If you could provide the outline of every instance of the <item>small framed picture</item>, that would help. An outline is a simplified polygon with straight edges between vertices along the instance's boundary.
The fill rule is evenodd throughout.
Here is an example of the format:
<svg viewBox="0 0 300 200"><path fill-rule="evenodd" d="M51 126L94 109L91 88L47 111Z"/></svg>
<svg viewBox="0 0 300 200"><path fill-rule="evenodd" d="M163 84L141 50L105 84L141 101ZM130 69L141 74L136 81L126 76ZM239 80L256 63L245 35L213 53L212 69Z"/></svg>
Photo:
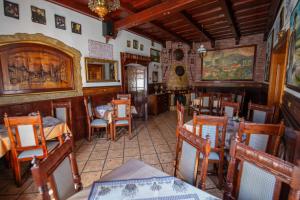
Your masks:
<svg viewBox="0 0 300 200"><path fill-rule="evenodd" d="M19 5L15 3L4 0L4 12L5 16L10 17L17 19L19 19Z"/></svg>
<svg viewBox="0 0 300 200"><path fill-rule="evenodd" d="M140 44L140 50L143 51L144 49L144 45L142 44Z"/></svg>
<svg viewBox="0 0 300 200"><path fill-rule="evenodd" d="M55 27L59 29L66 30L66 26L65 17L61 16L55 14Z"/></svg>
<svg viewBox="0 0 300 200"><path fill-rule="evenodd" d="M139 45L139 42L137 40L133 40L133 47L134 49L138 49Z"/></svg>
<svg viewBox="0 0 300 200"><path fill-rule="evenodd" d="M38 23L46 25L46 14L45 9L43 9L33 6L31 6L32 22Z"/></svg>
<svg viewBox="0 0 300 200"><path fill-rule="evenodd" d="M130 48L131 46L131 41L129 40L127 40L127 47Z"/></svg>
<svg viewBox="0 0 300 200"><path fill-rule="evenodd" d="M152 82L154 83L158 82L158 72L157 71L153 71L152 74Z"/></svg>
<svg viewBox="0 0 300 200"><path fill-rule="evenodd" d="M81 24L75 22L71 22L71 28L73 33L80 34L82 33L82 29Z"/></svg>

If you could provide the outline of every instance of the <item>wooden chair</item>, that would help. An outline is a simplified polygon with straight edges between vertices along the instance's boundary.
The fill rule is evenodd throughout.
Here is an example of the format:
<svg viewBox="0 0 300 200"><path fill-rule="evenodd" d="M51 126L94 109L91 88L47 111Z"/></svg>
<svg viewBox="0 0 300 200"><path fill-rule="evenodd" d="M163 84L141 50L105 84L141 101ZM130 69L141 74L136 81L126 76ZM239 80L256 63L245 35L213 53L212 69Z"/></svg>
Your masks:
<svg viewBox="0 0 300 200"><path fill-rule="evenodd" d="M116 138L116 128L119 127L124 127L128 126L129 137L131 138L132 137L131 128L131 100L114 100L113 98L112 102L113 108L112 120L113 126L113 132L112 139L115 140Z"/></svg>
<svg viewBox="0 0 300 200"><path fill-rule="evenodd" d="M43 200L51 200L49 199L63 200L68 198L77 192L82 189L82 185L74 152L73 151L72 143L70 139L66 139L64 143L60 145L57 149L50 153L49 153L48 157L39 162L34 158L32 162L33 165L31 169L33 179L41 194ZM48 182L53 193L50 197L49 193Z"/></svg>
<svg viewBox="0 0 300 200"><path fill-rule="evenodd" d="M66 123L71 131L72 133L72 106L71 101L63 101L61 102L51 101L51 112L52 116Z"/></svg>
<svg viewBox="0 0 300 200"><path fill-rule="evenodd" d="M220 115L221 99L221 94L217 94L217 93L211 96L211 114L216 115Z"/></svg>
<svg viewBox="0 0 300 200"><path fill-rule="evenodd" d="M273 106L262 105L258 104L254 104L250 101L248 105L248 109L247 120L250 121L257 123L272 123L275 111L275 107Z"/></svg>
<svg viewBox="0 0 300 200"><path fill-rule="evenodd" d="M184 123L184 106L177 101L177 107L176 105L177 110L176 108L177 112L177 124L176 133L176 137L178 137L179 132L179 128L182 127L183 127Z"/></svg>
<svg viewBox="0 0 300 200"><path fill-rule="evenodd" d="M27 116L13 117L9 117L5 113L4 120L5 126L7 127L8 131L9 138L11 143L11 147L12 165L14 172L15 180L18 186L22 185L21 162L32 160L32 156L36 156L38 160L47 157L48 153L58 146L59 142L55 141L51 141L47 143L44 135L43 128L42 118L38 111L37 116Z"/></svg>
<svg viewBox="0 0 300 200"><path fill-rule="evenodd" d="M279 124L266 124L250 123L241 121L239 127L238 134L240 138L244 141L246 145L250 146L255 149L258 150L262 151L267 152L275 156L277 155L278 149L280 142L280 140L283 135L285 130L285 125L284 127L283 121Z"/></svg>
<svg viewBox="0 0 300 200"><path fill-rule="evenodd" d="M198 110L197 110L199 114L210 114L211 112L211 94L207 93L202 93L199 98L200 100L200 104Z"/></svg>
<svg viewBox="0 0 300 200"><path fill-rule="evenodd" d="M243 199L279 199L282 183L290 185L289 200L297 200L300 196L300 168L294 165L269 154L256 150L244 144L238 142L238 138L232 142L230 153L231 157L228 170L226 185L223 197L224 200Z"/></svg>
<svg viewBox="0 0 300 200"><path fill-rule="evenodd" d="M211 143L211 151L209 155L209 163L218 164L218 172L219 184L219 188L221 188L223 184L223 173L224 155L225 141L228 118L227 116L214 116L200 115L198 116L194 114L193 121L193 132L195 135L199 135L200 137L205 138L209 136Z"/></svg>
<svg viewBox="0 0 300 200"><path fill-rule="evenodd" d="M235 98L235 102L236 102L240 104L240 110L239 110L242 114L244 106L245 96L246 95L245 91L242 92L240 92L236 93Z"/></svg>
<svg viewBox="0 0 300 200"><path fill-rule="evenodd" d="M221 115L225 115L226 114L229 118L233 118L233 117L238 115L240 107L240 104L235 102L231 102L223 101L221 103Z"/></svg>
<svg viewBox="0 0 300 200"><path fill-rule="evenodd" d="M104 128L105 128L106 134L108 139L108 121L103 119L95 118L93 112L93 108L92 104L89 100L88 97L84 97L84 101L85 109L87 114L88 130L88 141L91 141L91 136L94 134L95 130L95 129Z"/></svg>
<svg viewBox="0 0 300 200"><path fill-rule="evenodd" d="M206 180L208 165L208 159L210 151L210 139L204 139L181 127L179 129L179 133L177 142L176 153L175 165L174 176L178 177L191 184L197 187L197 185L204 191L206 187ZM198 166L200 166L200 178L199 185L197 182ZM201 165L198 164L201 156ZM180 153L180 158L178 157Z"/></svg>
<svg viewBox="0 0 300 200"><path fill-rule="evenodd" d="M222 93L220 96L221 101L232 102L233 100L233 96L234 98L233 94L229 93Z"/></svg>
<svg viewBox="0 0 300 200"><path fill-rule="evenodd" d="M131 94L117 94L117 99L122 100L131 100Z"/></svg>
<svg viewBox="0 0 300 200"><path fill-rule="evenodd" d="M190 100L188 110L188 115L192 115L192 111L194 110L193 107L193 105L194 107L193 102L196 98L196 92L191 92L190 95Z"/></svg>

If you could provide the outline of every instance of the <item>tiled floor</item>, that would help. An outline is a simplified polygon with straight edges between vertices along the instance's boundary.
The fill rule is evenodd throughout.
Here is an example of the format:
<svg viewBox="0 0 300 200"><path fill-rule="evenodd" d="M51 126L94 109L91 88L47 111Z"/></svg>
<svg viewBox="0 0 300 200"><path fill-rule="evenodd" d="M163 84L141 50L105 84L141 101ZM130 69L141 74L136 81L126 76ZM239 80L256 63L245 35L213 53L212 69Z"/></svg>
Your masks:
<svg viewBox="0 0 300 200"><path fill-rule="evenodd" d="M134 128L134 136L130 141L127 135L121 137L115 142L108 141L97 137L95 137L91 143L84 140L77 142L76 147L76 156L84 188L90 185L95 181L132 158L139 159L173 176L176 139L175 135L176 121L176 112L168 112L154 117L151 116L147 122L137 121ZM11 170L6 168L1 163L0 170L0 199L10 200L11 199L40 199L37 189L34 184L32 178L30 178L19 188L16 187L13 181ZM215 185L216 177L210 175L207 179L207 192L219 197L222 198L222 191L218 190Z"/></svg>

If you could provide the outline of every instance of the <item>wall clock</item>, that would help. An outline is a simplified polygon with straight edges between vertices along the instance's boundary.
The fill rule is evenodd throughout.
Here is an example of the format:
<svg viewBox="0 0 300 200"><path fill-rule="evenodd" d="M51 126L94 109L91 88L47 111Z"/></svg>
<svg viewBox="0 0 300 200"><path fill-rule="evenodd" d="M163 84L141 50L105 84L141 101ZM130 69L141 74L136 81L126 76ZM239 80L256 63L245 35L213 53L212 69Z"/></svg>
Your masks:
<svg viewBox="0 0 300 200"><path fill-rule="evenodd" d="M175 71L176 75L180 77L184 75L185 74L185 70L183 66L176 66Z"/></svg>
<svg viewBox="0 0 300 200"><path fill-rule="evenodd" d="M175 49L173 53L174 53L175 60L177 61L181 61L183 59L184 55L184 53L182 49L176 49L176 51Z"/></svg>

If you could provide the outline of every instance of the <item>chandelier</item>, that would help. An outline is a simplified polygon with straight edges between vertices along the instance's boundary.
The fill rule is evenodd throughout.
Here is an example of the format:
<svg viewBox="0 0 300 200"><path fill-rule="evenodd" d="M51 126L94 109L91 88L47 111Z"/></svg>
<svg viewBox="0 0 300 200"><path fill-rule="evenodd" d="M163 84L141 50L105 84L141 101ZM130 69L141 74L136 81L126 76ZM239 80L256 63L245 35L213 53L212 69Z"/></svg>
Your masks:
<svg viewBox="0 0 300 200"><path fill-rule="evenodd" d="M120 8L120 1L118 0L89 0L88 6L91 10L99 15L101 21L102 20L103 20L106 15L110 12L114 11Z"/></svg>

